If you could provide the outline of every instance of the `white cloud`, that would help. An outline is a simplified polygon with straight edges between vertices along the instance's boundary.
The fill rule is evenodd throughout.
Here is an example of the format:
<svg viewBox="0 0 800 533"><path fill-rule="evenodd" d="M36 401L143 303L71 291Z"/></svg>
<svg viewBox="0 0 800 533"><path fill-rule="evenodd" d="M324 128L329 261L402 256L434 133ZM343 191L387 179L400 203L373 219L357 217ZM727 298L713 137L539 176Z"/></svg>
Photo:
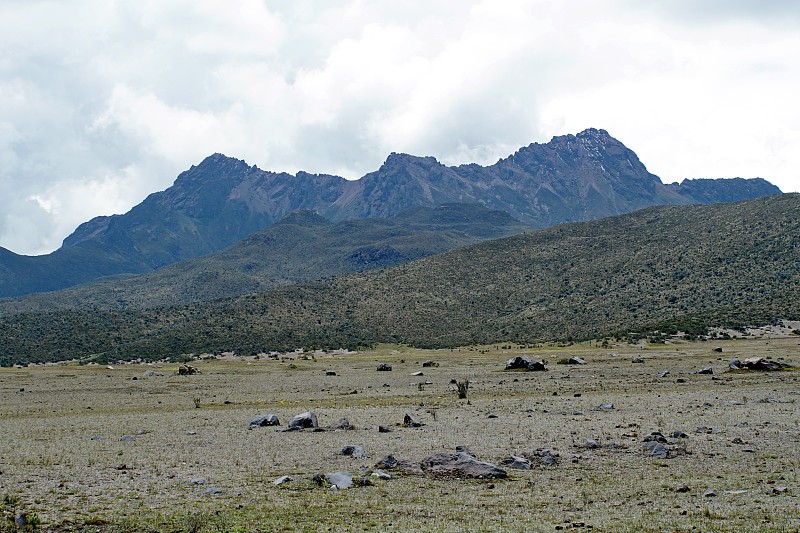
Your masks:
<svg viewBox="0 0 800 533"><path fill-rule="evenodd" d="M592 126L605 128L637 152L649 169L667 181L693 177L765 177L787 190L800 190L800 104L796 101L800 80L797 1L731 0L657 2L653 0L482 0L294 1L290 2L186 0L172 2L92 0L75 4L41 1L3 2L0 12L0 245L18 252L38 253L54 249L77 224L97 215L126 211L151 192L167 188L178 173L213 152L223 152L270 170L325 172L355 178L377 168L391 150L434 156L451 165L471 161L489 163L529 143Z"/></svg>

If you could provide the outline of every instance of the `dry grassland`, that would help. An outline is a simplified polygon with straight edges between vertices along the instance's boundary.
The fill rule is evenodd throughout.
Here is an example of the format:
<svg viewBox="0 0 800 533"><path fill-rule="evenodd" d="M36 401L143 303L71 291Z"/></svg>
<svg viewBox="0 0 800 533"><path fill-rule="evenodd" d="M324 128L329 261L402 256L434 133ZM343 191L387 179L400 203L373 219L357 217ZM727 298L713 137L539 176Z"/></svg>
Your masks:
<svg viewBox="0 0 800 533"><path fill-rule="evenodd" d="M317 355L315 359L198 361L199 375L176 376L176 365L44 366L0 370L0 495L11 495L30 516L38 516L43 531L356 531L360 530L483 531L797 531L800 526L800 409L800 372L727 373L727 360L758 355L800 364L800 338L783 338L601 348L591 344L518 349L499 346L430 351L391 347L349 355ZM401 475L363 487L335 490L311 482L313 474L345 470L358 475L386 455L417 461L435 452L452 450L466 444L479 459L497 463L509 456L547 447L560 457L556 465L509 471L509 479L477 480ZM248 430L248 420L260 413L276 413L284 427L292 416L306 410L316 411L321 426L331 426L346 416L356 430L280 432L268 427ZM652 459L643 452L642 438L654 430L686 432L685 453L669 459ZM548 361L549 372L500 372L507 358L520 354ZM337 454L348 444L363 446L369 457L361 460ZM452 379L470 379L468 399L457 400ZM588 360L585 366L558 365L555 361L575 354ZM427 424L416 429L398 426L408 412ZM271 481L285 474L294 480L277 487ZM705 365L714 367L713 376L694 373ZM376 372L378 363L392 364L392 372ZM586 438L599 442L598 448L585 448ZM601 403L614 403L614 409L596 410ZM391 426L393 432L378 433L378 425ZM425 360L437 361L438 367L421 367ZM710 487L717 496L703 496Z"/></svg>

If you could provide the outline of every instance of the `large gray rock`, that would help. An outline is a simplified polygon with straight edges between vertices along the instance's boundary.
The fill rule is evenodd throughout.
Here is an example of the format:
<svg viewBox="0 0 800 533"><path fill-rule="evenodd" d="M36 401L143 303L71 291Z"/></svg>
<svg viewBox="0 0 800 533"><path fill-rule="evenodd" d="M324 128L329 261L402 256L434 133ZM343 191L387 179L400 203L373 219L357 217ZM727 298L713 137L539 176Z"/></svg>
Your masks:
<svg viewBox="0 0 800 533"><path fill-rule="evenodd" d="M255 417L250 421L249 426L249 430L256 427L273 426L279 426L280 424L278 417L274 414L262 414Z"/></svg>
<svg viewBox="0 0 800 533"><path fill-rule="evenodd" d="M501 462L503 465L509 468L518 469L523 469L527 470L531 468L531 463L527 458L515 456L511 456Z"/></svg>
<svg viewBox="0 0 800 533"><path fill-rule="evenodd" d="M333 472L331 473L327 473L325 476L326 481L339 489L345 489L349 488L353 486L353 479L351 474L347 472Z"/></svg>
<svg viewBox="0 0 800 533"><path fill-rule="evenodd" d="M289 423L288 427L291 429L299 429L312 428L314 429L319 427L316 414L311 411L306 411L308 412L301 413L293 417Z"/></svg>
<svg viewBox="0 0 800 533"><path fill-rule="evenodd" d="M503 478L507 477L507 472L503 469L491 463L478 460L474 457L465 453L454 453L441 452L427 457L419 464L425 473L440 475L448 475L473 478Z"/></svg>

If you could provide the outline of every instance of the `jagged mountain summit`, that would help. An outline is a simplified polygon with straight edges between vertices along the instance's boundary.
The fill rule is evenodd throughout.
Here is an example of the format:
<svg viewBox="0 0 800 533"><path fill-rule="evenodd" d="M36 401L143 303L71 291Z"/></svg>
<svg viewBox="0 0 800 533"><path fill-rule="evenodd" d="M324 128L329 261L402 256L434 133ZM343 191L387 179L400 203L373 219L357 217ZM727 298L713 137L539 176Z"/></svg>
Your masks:
<svg viewBox="0 0 800 533"><path fill-rule="evenodd" d="M565 222L591 220L625 213L656 204L712 203L781 193L777 187L763 180L705 180L698 184L665 185L645 168L633 151L601 129L588 129L578 134L554 137L548 144L534 143L488 167L475 164L447 167L434 158L392 153L378 170L352 182L336 176L300 172L296 175L264 171L236 159L216 153L178 176L174 184L164 191L152 194L126 214L97 217L83 224L67 237L59 250L44 256L24 257L0 248L0 297L55 290L90 281L103 276L142 273L183 260L214 253L275 222L296 209L310 209L331 220L339 221L351 218L388 217L415 206L434 206L449 202L478 203L495 210L502 210L531 227L542 228Z"/></svg>

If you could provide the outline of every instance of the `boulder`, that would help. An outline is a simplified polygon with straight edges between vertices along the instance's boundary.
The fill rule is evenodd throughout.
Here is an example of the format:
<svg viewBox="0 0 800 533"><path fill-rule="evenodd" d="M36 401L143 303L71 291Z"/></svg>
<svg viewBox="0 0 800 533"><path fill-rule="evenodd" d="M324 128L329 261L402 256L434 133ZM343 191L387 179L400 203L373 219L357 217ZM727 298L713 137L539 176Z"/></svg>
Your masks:
<svg viewBox="0 0 800 533"><path fill-rule="evenodd" d="M340 450L339 454L341 455L350 456L357 459L362 459L366 458L366 454L364 449L360 446L354 445L346 445Z"/></svg>
<svg viewBox="0 0 800 533"><path fill-rule="evenodd" d="M386 363L382 363L384 364L380 364L377 368L377 371L390 371L392 370L392 366Z"/></svg>
<svg viewBox="0 0 800 533"><path fill-rule="evenodd" d="M752 358L747 358L742 361L740 367L747 370L768 371L772 371L781 370L790 366L790 365L762 358L754 357Z"/></svg>
<svg viewBox="0 0 800 533"><path fill-rule="evenodd" d="M505 370L516 370L539 371L546 371L547 369L543 361L535 361L523 356L515 356L507 361L505 368Z"/></svg>
<svg viewBox="0 0 800 533"><path fill-rule="evenodd" d="M308 412L301 413L293 417L289 423L288 427L291 429L303 429L310 428L314 429L319 428L316 414L311 411L306 411Z"/></svg>
<svg viewBox="0 0 800 533"><path fill-rule="evenodd" d="M403 425L407 427L417 428L418 427L422 427L424 424L408 413L405 413Z"/></svg>
<svg viewBox="0 0 800 533"><path fill-rule="evenodd" d="M278 417L274 414L262 414L255 417L250 421L249 426L249 430L256 427L273 426L279 426L280 424Z"/></svg>
<svg viewBox="0 0 800 533"><path fill-rule="evenodd" d="M334 472L325 474L325 480L333 486L339 489L345 489L349 488L353 486L353 478L351 474L347 472Z"/></svg>
<svg viewBox="0 0 800 533"><path fill-rule="evenodd" d="M491 463L480 461L473 457L465 453L454 453L440 452L427 457L421 462L420 466L424 472L437 475L447 475L474 478L503 478L507 477L507 472L503 469Z"/></svg>

